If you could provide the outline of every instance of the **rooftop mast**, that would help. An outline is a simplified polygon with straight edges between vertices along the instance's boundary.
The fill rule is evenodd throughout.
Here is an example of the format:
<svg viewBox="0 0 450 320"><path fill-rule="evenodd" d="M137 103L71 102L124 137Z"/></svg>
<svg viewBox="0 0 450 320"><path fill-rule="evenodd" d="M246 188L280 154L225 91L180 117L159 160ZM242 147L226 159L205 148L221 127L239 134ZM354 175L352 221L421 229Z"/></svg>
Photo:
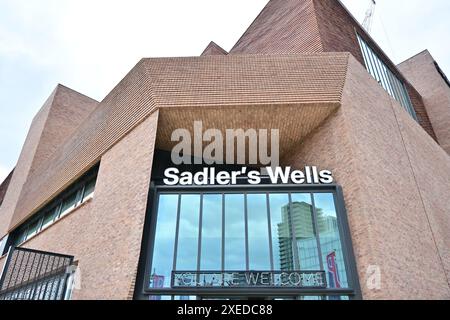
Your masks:
<svg viewBox="0 0 450 320"><path fill-rule="evenodd" d="M370 34L371 31L374 14L375 14L376 2L375 0L370 0L370 5L367 11L366 12L365 18L362 24L363 28Z"/></svg>

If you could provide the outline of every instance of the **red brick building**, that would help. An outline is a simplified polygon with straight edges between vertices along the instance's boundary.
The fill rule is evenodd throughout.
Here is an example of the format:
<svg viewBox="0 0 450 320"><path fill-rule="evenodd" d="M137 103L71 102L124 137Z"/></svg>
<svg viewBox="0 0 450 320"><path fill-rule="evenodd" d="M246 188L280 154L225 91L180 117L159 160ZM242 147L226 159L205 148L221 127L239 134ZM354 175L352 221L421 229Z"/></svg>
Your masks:
<svg viewBox="0 0 450 320"><path fill-rule="evenodd" d="M271 0L229 53L212 41L200 57L142 59L100 103L59 84L34 119L13 173L0 188L0 268L4 268L0 283L0 299L205 299L224 298L309 299L450 299L450 132L450 86L445 74L427 51L396 66L338 0ZM171 134L179 128L193 134L195 121L202 121L203 129L278 129L280 165L308 172L313 167L333 171L334 185L314 182L277 184L264 178L257 186L244 181L234 184L183 185L169 186L163 182L166 168L175 167L194 174L207 165L173 165L170 153L175 145ZM210 166L220 171L240 170L255 164L226 165L218 163Z"/></svg>

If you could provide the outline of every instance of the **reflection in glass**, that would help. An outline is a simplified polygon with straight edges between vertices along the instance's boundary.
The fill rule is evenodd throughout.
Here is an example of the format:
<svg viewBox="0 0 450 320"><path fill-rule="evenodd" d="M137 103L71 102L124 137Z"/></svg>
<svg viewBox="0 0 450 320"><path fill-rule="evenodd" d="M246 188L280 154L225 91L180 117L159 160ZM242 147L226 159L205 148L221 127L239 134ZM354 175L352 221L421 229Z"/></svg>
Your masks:
<svg viewBox="0 0 450 320"><path fill-rule="evenodd" d="M240 194L230 194L225 196L225 270L246 270L246 260L245 237L245 226L244 195Z"/></svg>
<svg viewBox="0 0 450 320"><path fill-rule="evenodd" d="M43 219L42 228L43 229L52 224L55 219L56 219L58 212L58 207L56 207L52 209L45 214Z"/></svg>
<svg viewBox="0 0 450 320"><path fill-rule="evenodd" d="M26 239L24 240L28 240L29 239L36 234L37 234L38 230L39 230L40 220L37 220L31 224L30 225L28 228L27 233Z"/></svg>
<svg viewBox="0 0 450 320"><path fill-rule="evenodd" d="M289 221L289 198L288 194L270 194L269 197L271 221L272 249L273 249L274 267L275 271L283 271L294 270L294 257L293 255L291 225Z"/></svg>
<svg viewBox="0 0 450 320"><path fill-rule="evenodd" d="M83 200L85 200L88 198L93 196L95 188L96 183L96 179L92 179L87 183L85 187L83 196Z"/></svg>
<svg viewBox="0 0 450 320"><path fill-rule="evenodd" d="M257 271L271 270L270 253L269 249L270 249L267 207L267 199L266 194L248 194L247 199L248 234L249 256L249 266L250 270L259 270Z"/></svg>
<svg viewBox="0 0 450 320"><path fill-rule="evenodd" d="M200 195L181 195L180 211L179 232L177 255L176 266L176 270L189 271L197 270L198 243L199 227L200 201Z"/></svg>
<svg viewBox="0 0 450 320"><path fill-rule="evenodd" d="M76 192L72 194L65 199L62 204L61 213L60 215L61 217L65 215L72 210L75 206L77 198L77 194Z"/></svg>
<svg viewBox="0 0 450 320"><path fill-rule="evenodd" d="M315 204L317 212L321 212L320 218L318 220L320 242L322 253L322 257L327 275L327 283L330 288L347 288L348 286L346 271L339 231L338 227L337 216L335 207L333 194L329 193L316 193L314 196Z"/></svg>
<svg viewBox="0 0 450 320"><path fill-rule="evenodd" d="M197 300L197 297L195 296L174 296L174 300Z"/></svg>
<svg viewBox="0 0 450 320"><path fill-rule="evenodd" d="M216 271L221 270L222 234L222 194L205 194L203 197L202 226L201 257L201 262L200 266L201 270L212 271Z"/></svg>
<svg viewBox="0 0 450 320"><path fill-rule="evenodd" d="M171 273L173 266L174 246L175 242L176 226L178 199L178 195L161 195L159 198L158 212L156 230L153 253L150 283L150 288L165 288L170 287Z"/></svg>
<svg viewBox="0 0 450 320"><path fill-rule="evenodd" d="M172 296L166 296L156 295L154 296L149 296L149 299L148 300L158 301L165 300L172 300Z"/></svg>
<svg viewBox="0 0 450 320"><path fill-rule="evenodd" d="M317 240L315 232L312 206L311 195L308 193L291 194L292 206L292 221L295 231L296 238L301 270L321 270ZM317 216L320 217L321 213L317 210Z"/></svg>

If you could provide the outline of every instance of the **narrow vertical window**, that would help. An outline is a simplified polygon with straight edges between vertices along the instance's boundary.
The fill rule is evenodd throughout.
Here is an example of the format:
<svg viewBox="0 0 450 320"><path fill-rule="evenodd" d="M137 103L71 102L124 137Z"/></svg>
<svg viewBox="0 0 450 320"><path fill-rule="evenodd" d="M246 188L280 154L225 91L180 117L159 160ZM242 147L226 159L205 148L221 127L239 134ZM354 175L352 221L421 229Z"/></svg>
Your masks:
<svg viewBox="0 0 450 320"><path fill-rule="evenodd" d="M299 258L301 270L321 270L321 266L316 232L314 223L313 210L311 196L309 193L303 193L299 194L292 194L292 218Z"/></svg>
<svg viewBox="0 0 450 320"><path fill-rule="evenodd" d="M383 61L379 56L358 33L357 36L360 47L367 70L388 93L403 106L406 111L417 121L417 117L405 84L399 79Z"/></svg>
<svg viewBox="0 0 450 320"><path fill-rule="evenodd" d="M344 288L348 287L345 262L343 253L338 224L337 215L334 202L334 195L330 193L314 193L315 208L317 213L318 220L320 244L322 251L322 257L325 262L327 277L327 283L330 288Z"/></svg>
<svg viewBox="0 0 450 320"><path fill-rule="evenodd" d="M171 274L173 266L173 261L175 241L178 203L178 195L159 195L158 214L153 249L152 264L150 272L150 288L170 288Z"/></svg>
<svg viewBox="0 0 450 320"><path fill-rule="evenodd" d="M245 270L246 268L245 223L245 215L244 194L230 194L225 196L225 270Z"/></svg>
<svg viewBox="0 0 450 320"><path fill-rule="evenodd" d="M270 206L271 226L272 245L274 265L274 269L277 271L287 271L294 270L293 239L291 230L291 226L289 210L289 194L270 194L269 199Z"/></svg>
<svg viewBox="0 0 450 320"><path fill-rule="evenodd" d="M249 259L249 266L250 270L257 270L261 271L266 270L271 270L269 232L268 220L267 199L266 194L247 194L248 233Z"/></svg>
<svg viewBox="0 0 450 320"><path fill-rule="evenodd" d="M222 194L205 194L203 197L202 226L201 257L200 270L216 271L221 270L222 260Z"/></svg>
<svg viewBox="0 0 450 320"><path fill-rule="evenodd" d="M178 237L178 242L176 262L176 270L185 271L190 271L197 270L198 244L200 208L200 195L187 195L181 195Z"/></svg>

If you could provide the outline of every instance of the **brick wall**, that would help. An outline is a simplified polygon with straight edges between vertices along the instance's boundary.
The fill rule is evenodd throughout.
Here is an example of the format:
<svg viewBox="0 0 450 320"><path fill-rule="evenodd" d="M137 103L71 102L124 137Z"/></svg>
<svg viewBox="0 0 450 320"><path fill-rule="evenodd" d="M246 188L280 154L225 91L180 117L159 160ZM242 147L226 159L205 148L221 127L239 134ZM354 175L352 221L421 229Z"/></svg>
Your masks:
<svg viewBox="0 0 450 320"><path fill-rule="evenodd" d="M13 169L1 184L0 187L0 207L4 199L5 195L10 183L14 171Z"/></svg>
<svg viewBox="0 0 450 320"><path fill-rule="evenodd" d="M422 97L436 135L439 143L448 154L450 154L450 88L436 68L434 59L428 51L424 51L417 55L400 64L399 68L408 79L417 89Z"/></svg>
<svg viewBox="0 0 450 320"><path fill-rule="evenodd" d="M349 52L364 66L364 61L357 38L356 33L360 34L393 72L398 77L405 83L411 96L412 103L417 114L419 123L432 138L437 139L424 105L418 93L399 71L396 66L338 0L271 0L232 49L230 54L295 54L309 52Z"/></svg>
<svg viewBox="0 0 450 320"><path fill-rule="evenodd" d="M362 291L364 299L450 299L448 268L449 253L445 249L449 246L446 234L450 234L450 227L447 215L450 204L444 194L450 194L450 162L438 145L421 128L367 73L355 59L351 58L341 108L284 159L282 163L300 168L306 165L315 165L333 170L336 180L343 188ZM379 268L381 277L380 288L373 287L368 274L373 267Z"/></svg>
<svg viewBox="0 0 450 320"><path fill-rule="evenodd" d="M91 201L68 215L40 234L26 242L24 246L35 249L74 255L79 264L77 275L81 280L81 286L74 290L73 299L129 299L134 286L135 278L135 272L138 262L147 202L158 116L156 112L127 135L102 157L94 197Z"/></svg>

